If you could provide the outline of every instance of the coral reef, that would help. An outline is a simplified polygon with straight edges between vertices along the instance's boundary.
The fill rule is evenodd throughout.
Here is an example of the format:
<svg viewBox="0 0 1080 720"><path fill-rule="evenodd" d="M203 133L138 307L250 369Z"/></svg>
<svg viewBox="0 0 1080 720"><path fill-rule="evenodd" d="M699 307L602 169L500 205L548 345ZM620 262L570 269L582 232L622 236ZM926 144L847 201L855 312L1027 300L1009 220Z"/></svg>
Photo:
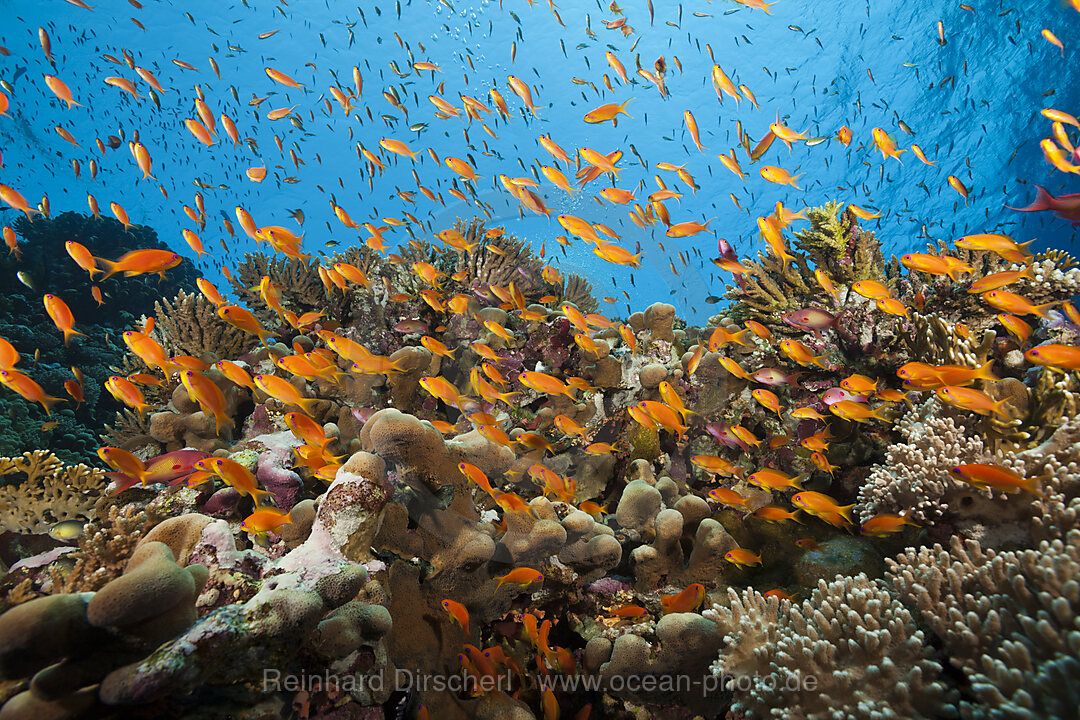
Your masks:
<svg viewBox="0 0 1080 720"><path fill-rule="evenodd" d="M64 243L77 242L97 257L114 259L133 249L167 249L150 227L139 225L126 230L119 222L67 211L53 218L17 219L12 224L21 252L0 257L0 336L10 342L23 357L20 367L34 362L33 376L49 395L65 398L48 417L41 408L5 388L0 390L0 411L6 419L0 430L0 455L17 455L33 449L49 450L71 465L94 460L101 429L121 407L102 387L124 355L121 333L136 326L141 315L152 315L155 301L183 290L193 291L197 272L189 260L172 269L160 283L156 276L114 277L96 281L67 254ZM65 345L63 337L46 312L42 302L43 293L53 293L78 310L76 330L86 334ZM83 400L77 403L65 390L65 382L75 380L70 367L80 368ZM104 302L96 303L90 293L97 286Z"/></svg>
<svg viewBox="0 0 1080 720"><path fill-rule="evenodd" d="M545 265L527 242L473 220L383 254L370 245L307 260L252 254L234 275L234 291L251 318L224 323L207 297L180 292L160 302L145 346L110 362L114 372L142 380L141 400L118 415L98 456L110 473L38 453L1 460L6 575L0 629L3 717L99 715L198 715L201 703L235 717L281 716L294 706L309 717L536 717L559 710L608 717L1063 717L1071 698L1053 696L1054 683L1076 676L1075 575L1080 533L1080 421L1074 417L1079 376L1071 368L1033 364L1029 350L1047 343L1075 345L1080 334L1064 310L1044 313L1022 340L969 288L986 273L1014 272L1033 297L1057 305L1076 289L1077 273L1059 253L1034 258L1030 278L989 250L967 250L954 256L968 267L955 278L889 262L853 210L833 203L812 210L789 251L780 232L729 293L732 304L702 326L685 323L671 304L656 303L621 320L603 317L586 281ZM325 679L299 692L264 683L266 672ZM433 676L461 678L459 688L405 682Z"/></svg>

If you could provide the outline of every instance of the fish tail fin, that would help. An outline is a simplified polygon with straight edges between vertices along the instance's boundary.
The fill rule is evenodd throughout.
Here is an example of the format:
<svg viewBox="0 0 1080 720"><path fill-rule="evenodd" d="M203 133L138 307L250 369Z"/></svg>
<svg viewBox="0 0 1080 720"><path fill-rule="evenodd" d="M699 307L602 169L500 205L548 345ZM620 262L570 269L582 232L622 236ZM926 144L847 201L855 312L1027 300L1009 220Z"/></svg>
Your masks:
<svg viewBox="0 0 1080 720"><path fill-rule="evenodd" d="M751 332L748 328L736 332L731 338L732 341L746 347L753 347L753 342L749 338Z"/></svg>
<svg viewBox="0 0 1080 720"><path fill-rule="evenodd" d="M792 511L791 518L793 521L801 525L805 525L799 515L800 511L799 509L794 509L796 510Z"/></svg>
<svg viewBox="0 0 1080 720"><path fill-rule="evenodd" d="M73 329L68 329L63 331L64 337L64 345L67 346L71 337L75 335L85 337L87 337L85 333L80 332Z"/></svg>
<svg viewBox="0 0 1080 720"><path fill-rule="evenodd" d="M991 407L991 412L995 413L1007 419L1013 419L1013 414L1006 412L1001 408L1012 401L1012 397L1007 397L999 401L993 403Z"/></svg>
<svg viewBox="0 0 1080 720"><path fill-rule="evenodd" d="M124 270L120 267L119 263L102 258L94 257L95 261L100 266L99 271L103 273L98 282L103 281Z"/></svg>
<svg viewBox="0 0 1080 720"><path fill-rule="evenodd" d="M1031 205L1021 208L1017 208L1009 206L1004 206L1008 209L1024 212L1041 211L1050 209L1053 197L1041 186L1036 185L1037 191L1036 199Z"/></svg>
<svg viewBox="0 0 1080 720"><path fill-rule="evenodd" d="M850 524L854 523L853 522L850 516L851 511L855 506L855 504L844 506L839 506L837 509L837 514L842 517Z"/></svg>
<svg viewBox="0 0 1080 720"><path fill-rule="evenodd" d="M61 402L65 402L65 399L46 395L38 401L44 408L47 416L51 416L52 406Z"/></svg>
<svg viewBox="0 0 1080 720"><path fill-rule="evenodd" d="M215 413L215 431L217 436L221 437L221 430L223 423L226 427L235 428L235 423L232 418L227 415L219 414Z"/></svg>
<svg viewBox="0 0 1080 720"><path fill-rule="evenodd" d="M891 419L880 414L887 409L887 406L883 406L875 409L871 412L869 416L878 420L886 423L891 422Z"/></svg>
<svg viewBox="0 0 1080 720"><path fill-rule="evenodd" d="M1043 304L1034 306L1033 307L1031 312L1040 317L1044 318L1048 317L1046 312L1053 307L1057 303L1051 302Z"/></svg>
<svg viewBox="0 0 1080 720"><path fill-rule="evenodd" d="M975 378L992 382L998 382L1001 378L994 373L992 368L994 361L992 359L987 361L984 365L980 366L975 374Z"/></svg>
<svg viewBox="0 0 1080 720"><path fill-rule="evenodd" d="M139 479L120 472L109 472L104 475L116 484L116 489L109 493L110 497L117 495L134 486L139 484Z"/></svg>
<svg viewBox="0 0 1080 720"><path fill-rule="evenodd" d="M1043 480L1047 480L1053 477L1053 472L1048 472L1041 475L1028 478L1020 485L1023 489L1041 498L1045 498L1046 496L1039 486Z"/></svg>
<svg viewBox="0 0 1080 720"><path fill-rule="evenodd" d="M803 489L801 485L802 481L806 478L809 477L810 473L803 473L791 479L791 486L796 489L802 491Z"/></svg>
<svg viewBox="0 0 1080 720"><path fill-rule="evenodd" d="M255 502L256 506L260 506L260 498L273 498L274 494L266 490L256 488L251 491L251 496Z"/></svg>
<svg viewBox="0 0 1080 720"><path fill-rule="evenodd" d="M315 409L321 401L316 398L300 398L296 404L303 410L305 414L311 417L314 417Z"/></svg>

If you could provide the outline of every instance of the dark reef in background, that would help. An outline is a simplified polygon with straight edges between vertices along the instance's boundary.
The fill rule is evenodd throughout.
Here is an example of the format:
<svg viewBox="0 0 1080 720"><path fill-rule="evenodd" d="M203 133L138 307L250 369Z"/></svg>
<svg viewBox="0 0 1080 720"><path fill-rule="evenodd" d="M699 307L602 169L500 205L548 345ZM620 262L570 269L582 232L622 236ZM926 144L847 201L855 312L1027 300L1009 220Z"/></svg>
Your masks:
<svg viewBox="0 0 1080 720"><path fill-rule="evenodd" d="M0 335L10 341L22 355L18 368L39 383L47 393L70 400L55 407L52 418L60 424L44 433L41 428L48 419L40 405L30 403L6 388L0 388L0 455L18 455L28 450L48 448L69 464L94 459L100 430L122 407L103 389L103 382L115 372L109 368L121 364L124 348L121 332L133 328L142 315L152 316L156 299L173 297L179 290L193 291L199 273L188 259L170 271L162 282L155 274L125 278L121 274L97 283L66 254L65 243L72 240L85 246L94 256L114 260L132 249L169 249L148 226L132 225L127 232L117 220L66 212L51 219L21 217L10 223L18 233L21 260L12 253L0 259ZM75 328L87 337L74 337L65 349L62 335L44 310L43 294L54 294L67 302L75 318ZM71 367L78 366L85 375L85 402L77 408L64 390L64 382L73 378ZM99 285L105 301L100 307L91 297L92 286ZM17 276L21 271L33 286L31 290ZM36 365L33 359L37 350L41 351Z"/></svg>

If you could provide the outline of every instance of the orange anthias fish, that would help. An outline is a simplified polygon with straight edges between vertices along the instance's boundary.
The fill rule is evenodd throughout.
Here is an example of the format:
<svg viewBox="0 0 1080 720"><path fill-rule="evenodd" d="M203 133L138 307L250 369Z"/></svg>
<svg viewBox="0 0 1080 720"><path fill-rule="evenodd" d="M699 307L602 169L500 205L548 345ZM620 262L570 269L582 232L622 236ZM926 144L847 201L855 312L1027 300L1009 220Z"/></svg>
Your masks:
<svg viewBox="0 0 1080 720"><path fill-rule="evenodd" d="M981 366L973 367L954 365L933 366L917 362L910 362L900 367L897 371L897 376L914 389L919 390L934 390L946 386L964 386L972 384L977 380L996 382L1001 379L992 372L993 360L991 360Z"/></svg>
<svg viewBox="0 0 1080 720"><path fill-rule="evenodd" d="M572 388L556 378L548 374L534 371L526 371L519 374L519 381L525 386L538 392L551 395L564 395L572 401L576 401L572 391Z"/></svg>
<svg viewBox="0 0 1080 720"><path fill-rule="evenodd" d="M808 475L806 474L800 475L796 477L792 477L780 471L771 469L764 469L750 475L747 479L747 482L767 490L774 491L788 488L801 490L800 482Z"/></svg>
<svg viewBox="0 0 1080 720"><path fill-rule="evenodd" d="M886 537L890 534L896 533L901 531L905 525L915 527L919 526L903 515L885 513L876 515L863 522L860 528L862 535L878 537Z"/></svg>
<svg viewBox="0 0 1080 720"><path fill-rule="evenodd" d="M496 590L504 584L509 584L516 585L522 588L544 580L543 574L536 570L527 567L517 568L504 575L494 578L499 581Z"/></svg>
<svg viewBox="0 0 1080 720"><path fill-rule="evenodd" d="M996 414L1007 419L1013 419L1010 414L1002 410L1003 406L1011 401L1011 396L996 402L986 394L971 388L951 386L943 386L934 391L941 401L954 407L971 411L981 415Z"/></svg>
<svg viewBox="0 0 1080 720"><path fill-rule="evenodd" d="M786 510L782 507L774 505L768 505L762 507L755 511L752 515L757 518L770 522L778 523L793 520L799 523L798 516L798 511L790 511Z"/></svg>
<svg viewBox="0 0 1080 720"><path fill-rule="evenodd" d="M701 604L705 597L705 587L700 583L693 583L677 594L661 596L661 603L664 615L672 613L684 613L691 612Z"/></svg>
<svg viewBox="0 0 1080 720"><path fill-rule="evenodd" d="M630 101L630 98L621 104L614 104L614 103L602 105L587 113L584 117L585 122L593 124L601 123L611 121L613 126L617 126L618 118L619 113L631 117L624 109Z"/></svg>
<svg viewBox="0 0 1080 720"><path fill-rule="evenodd" d="M743 496L732 490L725 488L715 488L710 490L708 494L709 498L725 506L736 508L746 508L750 499Z"/></svg>
<svg viewBox="0 0 1080 720"><path fill-rule="evenodd" d="M260 499L273 497L270 492L259 489L254 474L243 465L229 458L209 457L194 463L195 469L217 476L224 482L241 493L249 496L258 503Z"/></svg>
<svg viewBox="0 0 1080 720"><path fill-rule="evenodd" d="M467 609L462 604L450 599L443 599L440 604L450 615L453 619L462 629L465 635L469 636L469 615Z"/></svg>
<svg viewBox="0 0 1080 720"><path fill-rule="evenodd" d="M740 567L746 567L756 565L761 566L761 559L760 555L744 548L735 548L725 553L724 559Z"/></svg>
<svg viewBox="0 0 1080 720"><path fill-rule="evenodd" d="M51 415L51 406L59 402L64 402L63 398L53 397L47 394L39 384L26 375L16 370L0 370L0 384L4 385L30 402L36 402L41 404L47 415Z"/></svg>
<svg viewBox="0 0 1080 720"><path fill-rule="evenodd" d="M1025 354L1025 358L1030 362L1061 371L1072 370L1080 370L1080 347L1067 345L1049 343L1028 350Z"/></svg>
<svg viewBox="0 0 1080 720"><path fill-rule="evenodd" d="M73 329L74 319L72 312L66 303L61 298L47 293L44 297L44 305L48 315L53 321L56 326L64 335L64 343L66 347L72 335L77 335L85 337L87 336L83 333Z"/></svg>
<svg viewBox="0 0 1080 720"><path fill-rule="evenodd" d="M283 525L292 524L291 511L287 512L273 507L257 507L254 512L243 520L240 527L247 532L256 533L261 533L278 531Z"/></svg>
<svg viewBox="0 0 1080 720"><path fill-rule="evenodd" d="M99 280L103 280L119 273L124 273L125 277L130 277L142 274L157 274L164 280L166 271L175 267L181 263L183 258L176 253L166 250L147 249L131 251L115 261L109 261L102 258L96 258L96 263L104 269L105 273Z"/></svg>
<svg viewBox="0 0 1080 720"><path fill-rule="evenodd" d="M791 500L793 504L808 513L838 527L845 524L851 525L850 511L855 505L841 506L830 496L812 491L803 491L793 496Z"/></svg>
<svg viewBox="0 0 1080 720"><path fill-rule="evenodd" d="M982 489L991 489L1006 493L1014 493L1020 490L1024 490L1042 497L1043 493L1038 488L1038 484L1043 477L1024 478L1011 469L999 465L983 464L964 464L953 468L951 472L954 476L963 481Z"/></svg>

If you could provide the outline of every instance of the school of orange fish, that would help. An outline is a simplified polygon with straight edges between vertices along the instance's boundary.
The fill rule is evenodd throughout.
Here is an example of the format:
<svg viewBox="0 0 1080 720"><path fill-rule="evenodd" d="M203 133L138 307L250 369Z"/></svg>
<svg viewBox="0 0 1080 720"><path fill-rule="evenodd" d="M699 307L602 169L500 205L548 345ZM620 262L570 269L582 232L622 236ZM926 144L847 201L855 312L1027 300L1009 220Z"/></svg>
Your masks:
<svg viewBox="0 0 1080 720"><path fill-rule="evenodd" d="M104 386L116 400L140 414L149 409L142 387L183 385L222 434L233 427L222 391L208 376L212 368L235 384L294 409L283 420L303 444L295 450L295 462L330 482L344 459L334 454L321 425L309 416L316 400L292 380L338 382L349 373L394 374L399 366L322 323L322 313L293 313L268 276L257 286L263 303L280 321L269 328L203 277L197 286L225 322L266 342L303 333L319 338L323 346L275 359L281 374L251 375L241 364L225 359L212 366L192 356L170 356L151 335L152 321L123 333L123 341L148 371L110 378ZM971 385L998 379L991 366L905 364L893 379L851 374L840 385L849 394L826 405L835 419L810 406L787 406L775 390L793 379L745 367L726 354L719 361L730 374L757 384L752 398L782 422L816 420L821 429L801 441L817 472L833 473L828 454L831 422L889 423L896 415L888 409L916 393L933 392L943 403L976 414L1009 416L1007 407ZM488 440L522 452L577 444L587 455L627 452L617 443L592 442L592 430L563 415L556 417L551 436L515 428L514 409L522 398L563 396L576 401L596 391L587 380L528 370L509 376L500 366L500 353L478 341L470 347L484 359L463 389L440 375L422 379L422 388L449 408L456 408ZM659 174L653 193L617 187L623 150L564 149L550 133L538 138L550 158L528 159L559 192L594 191L596 203L622 206L643 234L659 224L669 238L692 238L712 231L707 221L673 219L671 203L699 185L681 164L657 161L656 169L674 174L684 189L673 187ZM441 189L461 201L474 204L479 177L473 163L391 137L355 144L370 185L391 162L419 165L425 154L455 174L451 184L425 185L416 169L417 191L397 190L397 196L417 206L402 216L354 220L347 209L331 199L334 216L364 244L399 263L389 232L399 228L437 238L450 254L476 250L460 232L423 223L418 194L445 206ZM747 451L736 461L717 454L692 456L690 462L714 480L706 496L720 506L744 509L748 500L730 486L741 479L787 501L754 510L753 516L771 522L799 521L800 512L841 529L851 527L850 505L800 485L810 472L794 475L778 468L754 466L754 448L796 442L789 436L760 438L736 424L727 439ZM1030 268L975 278L972 266L951 255L908 253L900 261L912 272L948 278L999 312L999 322L1024 348L1032 331L1030 317L1047 318L1050 309L1006 288L1030 276ZM296 92L296 103L261 111L269 93L248 103L269 123L337 113L373 115L383 103L405 113L407 99L391 88L365 97L361 69L353 66L351 84L319 78L325 93L312 102L311 90L288 74L294 69L267 67L271 87ZM494 140L490 117L502 118L502 132L513 132L518 115L538 113L535 90L514 74L480 98L462 94L451 98L434 79L445 69L434 61L414 59L410 73L433 84L429 110L437 120L475 122ZM598 356L595 332L614 329L634 356L641 340L629 324L543 297L546 312L535 311L512 284L488 287L490 303L511 312L511 327L476 317L486 330L508 341L535 324L566 317L575 329L574 341L585 357ZM316 263L326 291L366 288L378 281L349 263L324 264L304 249L304 236L292 228L259 222L241 206L232 210L242 234L282 256ZM242 523L243 531L270 534L291 520L245 466L223 457L209 457L194 463L189 486L216 479L253 498L256 508ZM640 426L673 434L680 445L706 431L676 387L666 381L659 386L661 400L643 400L624 410ZM178 253L139 249L116 259L96 257L76 241L66 243L70 259L97 281L118 275L165 274L184 260ZM67 397L54 396L35 381L12 344L0 337L0 383L49 412L57 403L83 401L83 380L78 367L64 387ZM641 258L613 228L573 215L558 215L559 244L589 243L598 257L613 264L639 267ZM181 93L122 49L101 57L117 69L95 79L136 101ZM468 312L470 297L454 288L465 276L447 275L429 263L415 262L411 268L424 291L390 297L390 301L419 298L444 319ZM197 84L195 96L177 102L195 112L180 122L195 144L245 143L235 118L210 108ZM776 139L788 147L813 139L780 121L779 117L756 143L738 126L739 145L718 155L723 167L746 179L742 164L762 161ZM42 76L39 91L51 94L71 112L90 112L86 88L53 59L55 33L39 28L40 50L56 72ZM1048 163L1062 172L1080 174L1080 158L1066 126L1080 128L1080 121L1065 111L1043 110L1053 132L1040 143ZM954 468L958 480L1002 492L1039 492L1038 481L996 464L973 464ZM881 283L865 280L841 288L819 267L814 274L824 293L835 298L851 291L872 301L881 313L905 318L911 310ZM776 342L767 328L751 320L737 333L718 327L694 350L685 372L692 378L703 357L732 343L749 346ZM159 467L117 447L101 447L99 456L115 473L119 490L153 481ZM602 518L607 508L577 496L574 482L537 463L528 470L543 494ZM783 231L806 215L780 205L756 222L768 250L785 268L793 260ZM548 643L552 623L525 612L525 632L537 649L539 670L573 668L572 653ZM529 500L464 462L459 471L503 513L530 513ZM1021 266L1032 259L1022 243L998 232L959 237L956 248L991 253ZM1027 362L1063 372L1080 371L1080 346L1051 343L1025 349ZM499 174L497 181L524 211L550 216L536 179ZM196 193L193 205L182 208L197 229L184 229L181 235L196 256L212 254L203 243L208 217L203 194ZM44 294L43 305L67 343L80 335L78 314L56 295ZM496 665L513 662L496 647L483 650L467 644L461 660L475 674L493 673ZM137 135L128 142L135 172L147 181L168 174ZM34 205L24 197L28 189L0 183L0 200L29 217L51 214L47 198ZM917 144L901 149L883 128L875 128L869 141L885 163L909 150L923 163L934 164ZM716 63L709 78L719 100L759 102ZM696 583L662 599L663 612L690 612L702 606L706 588ZM852 529L868 536L886 536L914 524L902 514L882 514ZM825 366L798 338L776 344L794 366ZM602 104L584 115L583 122L617 124L630 99ZM605 53L611 72L602 79L613 94L631 85L631 75L613 52ZM520 566L497 580L525 589L545 580L540 570ZM662 57L652 69L638 67L635 74L665 96L668 65ZM446 346L437 326L415 342L452 362L459 348ZM796 187L800 176L775 165L761 165L758 175L766 182ZM605 28L632 35L629 17L613 2ZM761 565L760 554L738 547L725 556L735 566ZM643 605L627 604L612 610L614 619L634 621L650 613ZM447 597L443 608L469 634L467 608ZM748 271L736 256L721 256L713 264L736 277ZM687 109L683 120L697 150L705 153L694 114ZM108 202L109 212L127 228L133 223L119 198ZM807 333L827 331L829 322L809 311L803 326ZM0 113L19 113L19 99L0 92ZM98 160L70 160L77 176L85 163L92 178L98 174ZM20 252L16 231L5 225L3 235L11 254ZM547 689L542 708L546 717L558 717L558 705ZM855 217L869 222L879 215L853 204L846 206ZM1068 301L1055 308L1079 326L1080 314ZM247 167L249 182L264 182L268 167ZM947 183L967 201L968 189L952 174ZM836 140L846 146L854 141L847 126L837 129ZM735 1L768 14L770 5L757 0ZM55 132L77 149L80 142L59 124ZM461 432L453 423L433 422L442 433ZM554 266L544 267L545 280L560 277ZM221 235L234 235L234 225L225 218ZM95 9L80 0L66 1L85 12ZM196 66L176 57L172 64L191 71ZM1060 47L1058 37L1045 28L1042 37ZM90 211L101 214L97 198L88 196ZM102 138L93 139L102 156L107 152ZM299 155L289 150L298 171Z"/></svg>

